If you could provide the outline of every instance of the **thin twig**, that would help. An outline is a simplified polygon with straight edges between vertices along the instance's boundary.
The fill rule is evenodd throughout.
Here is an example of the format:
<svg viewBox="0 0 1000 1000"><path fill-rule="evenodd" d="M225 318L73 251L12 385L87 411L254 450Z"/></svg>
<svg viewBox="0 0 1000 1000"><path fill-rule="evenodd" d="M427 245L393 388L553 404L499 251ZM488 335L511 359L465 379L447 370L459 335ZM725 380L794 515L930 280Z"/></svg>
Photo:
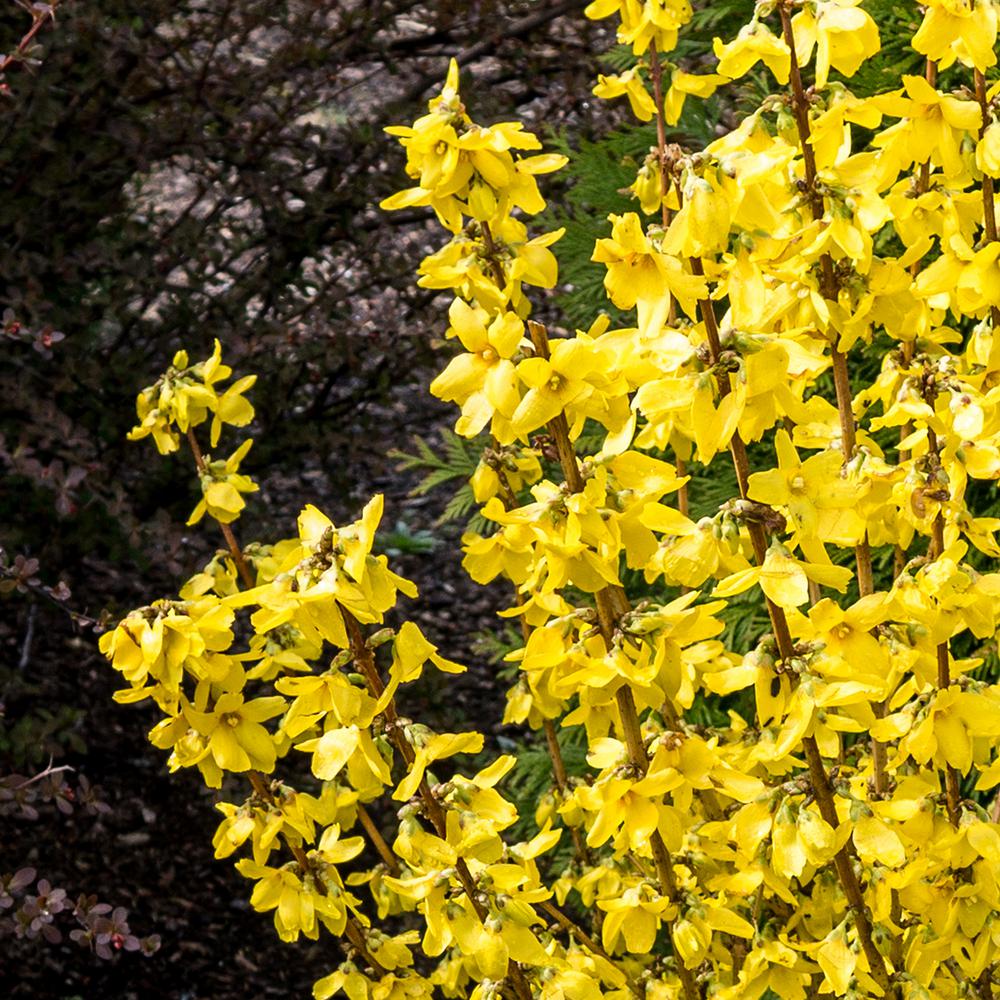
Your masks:
<svg viewBox="0 0 1000 1000"><path fill-rule="evenodd" d="M54 22L54 16L59 0L52 0L48 7L40 11L33 11L34 20L32 26L23 37L14 51L0 58L0 78L4 73L13 63L19 62L37 35L48 22Z"/></svg>

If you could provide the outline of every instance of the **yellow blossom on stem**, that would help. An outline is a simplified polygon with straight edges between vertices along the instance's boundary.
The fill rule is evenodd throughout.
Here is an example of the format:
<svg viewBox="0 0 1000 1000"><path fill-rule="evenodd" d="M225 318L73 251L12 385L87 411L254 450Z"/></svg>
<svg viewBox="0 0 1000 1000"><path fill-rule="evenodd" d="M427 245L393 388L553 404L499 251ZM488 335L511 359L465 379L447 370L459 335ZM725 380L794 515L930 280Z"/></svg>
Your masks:
<svg viewBox="0 0 1000 1000"><path fill-rule="evenodd" d="M853 75L864 61L879 51L880 43L878 28L871 16L861 6L861 0L819 0L815 3L805 5L792 19L796 51L801 66L807 65L815 46L816 50L815 84L818 89L826 86L830 67L848 77Z"/></svg>
<svg viewBox="0 0 1000 1000"><path fill-rule="evenodd" d="M197 524L206 512L217 521L226 525L238 518L245 505L242 494L256 492L259 488L250 477L238 472L240 464L252 445L253 441L248 439L226 460L212 461L210 456L205 456L205 466L200 475L203 496L187 521L188 525Z"/></svg>
<svg viewBox="0 0 1000 1000"><path fill-rule="evenodd" d="M207 739L206 750L223 771L240 772L252 769L265 772L273 770L276 757L276 749L273 736L261 723L281 714L286 708L286 700L279 696L264 697L245 701L242 692L230 691L222 694L216 699L210 711L197 711L189 707L185 714L195 729Z"/></svg>

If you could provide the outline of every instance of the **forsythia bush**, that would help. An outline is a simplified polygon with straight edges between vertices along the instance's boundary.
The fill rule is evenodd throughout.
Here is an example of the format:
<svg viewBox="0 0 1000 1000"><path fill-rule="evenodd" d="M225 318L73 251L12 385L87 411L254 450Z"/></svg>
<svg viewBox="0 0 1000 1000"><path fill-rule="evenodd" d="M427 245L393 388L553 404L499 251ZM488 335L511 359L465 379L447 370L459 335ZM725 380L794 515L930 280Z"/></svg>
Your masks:
<svg viewBox="0 0 1000 1000"><path fill-rule="evenodd" d="M458 67L414 126L396 128L414 184L383 207L431 206L451 238L421 264L419 284L451 295L448 332L458 350L430 391L461 406L456 431L485 443L472 486L491 531L463 538L465 567L477 582L509 578L523 642L504 720L538 729L553 758L554 792L540 801L534 838L512 842L517 812L499 789L515 759L505 755L467 777L449 759L483 747L480 733L439 733L405 717L406 687L426 668L456 672L412 623L382 626L399 593L415 593L371 548L382 507L377 496L347 528L306 506L295 538L241 549L230 526L256 485L238 470L250 442L220 460L201 454L195 429L209 422L213 449L224 426L250 422L249 377L232 382L219 354L192 366L184 354L139 399L137 437L151 435L162 453L188 439L204 493L191 521L208 514L222 524L228 547L172 599L132 612L101 646L128 683L118 700L153 698L165 716L149 735L175 768L196 766L212 788L227 774L247 776L248 797L222 805L215 854L233 855L281 937L342 935L348 959L315 986L315 997L386 1000L431 996L539 1000L858 997L993 998L1000 955L1000 689L978 668L993 653L1000 611L999 519L987 515L1000 467L1000 273L994 177L1000 176L1000 123L988 74L996 62L998 7L992 0L932 0L913 16L925 75L902 77L898 90L859 100L844 81L880 49L879 28L858 0L766 0L734 38L715 40L716 71L694 75L667 61L692 13L686 0L594 0L586 15L615 18L635 65L598 81L598 96L627 98L637 118L657 121L659 140L635 178L636 211L610 217L610 234L593 248L614 306L635 312L635 325L556 335L529 319L532 291L557 285L556 233L533 232L541 176L564 165L518 124L476 125L458 95ZM775 91L732 132L695 153L666 142L686 99L702 99L763 63ZM686 490L689 466L733 462L740 494L696 521ZM771 625L752 648L726 648L723 618L731 598L755 587ZM585 727L588 773L568 776L556 732ZM281 777L281 760L307 754L317 786L297 791ZM391 830L380 829L369 804L388 797L399 811ZM560 839L572 844L571 864L551 863ZM695 704L710 706L712 726L690 721Z"/></svg>

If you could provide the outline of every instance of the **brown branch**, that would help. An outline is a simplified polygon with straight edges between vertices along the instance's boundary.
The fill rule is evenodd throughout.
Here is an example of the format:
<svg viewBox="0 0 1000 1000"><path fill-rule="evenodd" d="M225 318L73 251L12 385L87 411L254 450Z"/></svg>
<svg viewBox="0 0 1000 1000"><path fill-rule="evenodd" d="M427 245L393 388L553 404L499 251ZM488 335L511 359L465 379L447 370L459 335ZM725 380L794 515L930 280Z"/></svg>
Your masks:
<svg viewBox="0 0 1000 1000"><path fill-rule="evenodd" d="M852 850L845 845L834 858L835 868L854 917L860 939L874 977L882 989L888 992L889 976L883 959L874 943L871 924L856 873L852 866ZM803 744L809 770L812 791L825 821L835 828L839 825L833 791L818 745L813 737L804 737ZM781 661L789 661L795 653L785 611L764 595ZM734 432L729 447L740 488L741 497L746 500L750 467L745 445L738 432ZM699 307L708 337L711 360L714 366L719 363L721 348L713 302L708 299L699 301ZM757 564L762 566L767 547L766 535L761 525L751 522L747 526ZM718 379L720 397L730 392L729 377L723 374ZM705 274L700 260L691 260L695 274Z"/></svg>
<svg viewBox="0 0 1000 1000"><path fill-rule="evenodd" d="M821 221L825 213L824 199L817 187L817 171L809 118L809 103L805 93L798 64L789 4L783 0L778 6L784 40L790 52L790 81L792 92L793 111L803 157L806 191L814 220ZM846 358L834 340L831 344L831 359L841 433L842 449L845 463L852 458L856 447L856 425L853 413L853 400ZM871 551L867 531L855 548L855 557L859 595L863 597L874 593L874 587ZM888 789L886 750L881 742L872 738L873 785L876 796L882 797ZM831 256L828 252L820 257L820 290L825 299L835 301L837 297L837 284ZM882 707L877 713L881 717L886 710Z"/></svg>
<svg viewBox="0 0 1000 1000"><path fill-rule="evenodd" d="M994 198L995 190L994 177L984 174L982 185L982 195L984 214L984 227L988 238L992 241L996 241L998 237ZM979 133L979 138L981 141L988 126L989 110L985 77L980 71L975 70L975 94L981 110L982 118ZM1000 308L992 306L990 311L992 328L994 336L1000 335ZM993 806L991 815L995 823L1000 821L1000 794L998 794Z"/></svg>
<svg viewBox="0 0 1000 1000"><path fill-rule="evenodd" d="M492 276L497 287L502 292L506 286L506 278L499 258L498 249L488 222L484 221L480 225Z"/></svg>
<svg viewBox="0 0 1000 1000"><path fill-rule="evenodd" d="M960 816L960 794L957 770L952 765L946 765L943 769L947 809L949 820L954 827L958 828ZM936 646L937 680L938 689L944 691L951 686L950 667L950 641L946 639ZM944 551L944 517L939 502L939 507L932 524L932 533L927 555L928 560L938 559ZM928 426L928 454L930 462L929 474L934 475L940 468L940 454L937 436L933 429ZM928 394L928 402L932 407L935 394L932 392Z"/></svg>
<svg viewBox="0 0 1000 1000"><path fill-rule="evenodd" d="M645 997L645 990L634 979L618 967L613 959L597 941L566 915L554 904L546 899L537 904L539 908L553 919L565 930L587 949L610 964L619 969L625 977L629 989L638 997Z"/></svg>
<svg viewBox="0 0 1000 1000"><path fill-rule="evenodd" d="M662 81L662 67L658 50L655 42L651 42L649 52L650 67L656 111L657 139L657 154L660 182L661 222L665 233L671 222L671 213L666 203L671 187L671 164L667 152L666 125ZM678 510L687 517L689 507L687 484L683 484L678 491ZM668 309L667 324L676 323L676 299L668 292ZM684 475L683 460L677 458L676 463L678 475Z"/></svg>
<svg viewBox="0 0 1000 1000"><path fill-rule="evenodd" d="M54 23L54 16L59 0L52 0L46 9L39 11L33 11L33 23L31 27L23 37L13 52L0 57L0 78L12 64L20 61L37 35L48 22Z"/></svg>
<svg viewBox="0 0 1000 1000"><path fill-rule="evenodd" d="M654 102L656 106L657 148L660 177L661 209L662 226L665 231L671 223L671 214L665 200L669 192L671 183L666 147L666 126L662 88L662 66L655 42L650 42L649 55Z"/></svg>
<svg viewBox="0 0 1000 1000"><path fill-rule="evenodd" d="M360 823L385 864L387 869L392 876L398 877L401 871L396 857L392 852L372 818L361 802L357 802L356 806L357 816Z"/></svg>

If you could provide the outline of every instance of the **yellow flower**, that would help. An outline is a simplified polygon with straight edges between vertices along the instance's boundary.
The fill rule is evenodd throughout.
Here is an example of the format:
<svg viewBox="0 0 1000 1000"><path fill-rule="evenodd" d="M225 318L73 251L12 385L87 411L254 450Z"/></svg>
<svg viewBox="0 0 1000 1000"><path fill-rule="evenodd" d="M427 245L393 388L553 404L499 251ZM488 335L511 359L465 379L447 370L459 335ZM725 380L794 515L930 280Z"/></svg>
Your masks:
<svg viewBox="0 0 1000 1000"><path fill-rule="evenodd" d="M522 436L541 427L583 396L594 392L589 379L606 364L602 351L587 337L579 336L572 339L552 341L550 358L532 357L521 361L517 367L517 376L528 388L511 417L511 427L515 434Z"/></svg>
<svg viewBox="0 0 1000 1000"><path fill-rule="evenodd" d="M516 494L525 486L538 481L541 477L542 471L538 456L534 451L514 445L502 448L489 458L481 460L471 478L470 482L476 502L482 504L492 497L497 495L501 488L500 478L502 474L511 490Z"/></svg>
<svg viewBox="0 0 1000 1000"><path fill-rule="evenodd" d="M687 95L706 99L711 96L720 84L727 82L727 78L718 74L692 74L675 67L671 73L671 83L664 100L664 113L666 124L675 125L680 118Z"/></svg>
<svg viewBox="0 0 1000 1000"><path fill-rule="evenodd" d="M344 933L349 909L354 911L360 902L355 897L343 890L343 885L335 870L324 863L322 867L323 887L316 886L312 878L298 871L298 864L290 863L279 869L259 864L249 859L242 859L235 867L245 877L257 881L249 902L259 913L275 909L274 923L280 939L287 942L296 941L301 933L313 940L317 939L321 923L333 935L339 936Z"/></svg>
<svg viewBox="0 0 1000 1000"><path fill-rule="evenodd" d="M732 207L724 190L717 188L705 177L689 176L684 183L684 203L682 208L674 217L663 240L662 248L666 253L683 257L706 257L727 249L732 218Z"/></svg>
<svg viewBox="0 0 1000 1000"><path fill-rule="evenodd" d="M754 22L743 27L732 42L724 43L718 38L714 39L714 51L718 61L717 74L732 80L742 77L759 61L763 61L781 85L788 84L790 69L790 52L785 42L774 35L761 23Z"/></svg>
<svg viewBox="0 0 1000 1000"><path fill-rule="evenodd" d="M902 168L919 161L926 153L933 165L941 167L947 177L962 175L965 167L960 151L963 133L976 133L981 123L981 112L977 102L940 94L922 76L902 76L903 90L872 98L872 104L886 115L907 119L875 136L873 145L884 150Z"/></svg>
<svg viewBox="0 0 1000 1000"><path fill-rule="evenodd" d="M259 488L251 478L238 472L239 465L248 452L253 442L249 438L226 460L211 461L211 456L205 456L205 469L199 474L203 496L186 523L192 525L198 523L206 513L222 524L230 523L238 518L245 505L242 494L256 492Z"/></svg>
<svg viewBox="0 0 1000 1000"><path fill-rule="evenodd" d="M429 113L416 121L413 126L391 126L385 131L398 137L407 153L407 174L419 181L418 185L383 200L380 207L387 210L426 205L433 208L443 226L455 234L462 229L464 215L486 223L505 218L513 206L534 215L546 206L538 190L535 175L559 169L567 161L564 156L551 154L515 159L511 150L538 150L541 144L535 136L524 131L520 123L510 122L484 127L473 123L466 113L458 94L458 65L452 59L443 92L429 102Z"/></svg>
<svg viewBox="0 0 1000 1000"><path fill-rule="evenodd" d="M707 297L707 287L704 279L686 272L676 259L659 251L644 231L638 216L633 212L621 216L611 215L612 231L610 238L598 239L591 259L608 266L604 284L614 304L623 309L637 308L640 334L650 337L659 334L668 315L670 297L674 296L689 316L696 316L697 300Z"/></svg>
<svg viewBox="0 0 1000 1000"><path fill-rule="evenodd" d="M594 96L604 99L611 99L624 95L628 98L633 115L641 121L649 121L656 113L655 103L647 91L639 73L638 66L619 74L607 76L602 74L598 78L598 83L593 89Z"/></svg>
<svg viewBox="0 0 1000 1000"><path fill-rule="evenodd" d="M151 435L159 452L164 455L179 449L179 430L186 433L189 428L196 426L205 420L214 400L214 392L204 385L194 382L172 368L158 383L142 390L137 398L136 409L140 423L129 432L128 439L135 441ZM186 361L182 351L174 360L181 356Z"/></svg>
<svg viewBox="0 0 1000 1000"><path fill-rule="evenodd" d="M808 64L814 45L816 49L816 88L823 88L827 85L828 74L831 67L846 76L853 76L863 61L880 51L879 30L869 14L859 7L861 0L818 0L815 4L806 5L792 20L797 58L801 66Z"/></svg>
<svg viewBox="0 0 1000 1000"><path fill-rule="evenodd" d="M845 924L841 924L826 937L816 952L816 958L822 969L829 985L837 996L843 996L848 990L858 963L858 955L848 946L845 929Z"/></svg>
<svg viewBox="0 0 1000 1000"><path fill-rule="evenodd" d="M210 443L213 448L217 444L223 424L241 427L245 426L253 420L255 409L242 395L256 383L257 375L249 375L241 378L228 387L218 396L213 405L213 418L210 431Z"/></svg>
<svg viewBox="0 0 1000 1000"><path fill-rule="evenodd" d="M197 711L192 708L187 709L186 714L195 730L208 739L207 748L217 765L224 771L241 772L253 769L267 773L273 770L276 757L274 738L261 723L283 713L286 707L286 700L280 696L264 697L246 701L239 690L220 694L210 711Z"/></svg>
<svg viewBox="0 0 1000 1000"><path fill-rule="evenodd" d="M824 512L848 511L855 507L867 490L866 486L847 477L843 468L843 454L830 450L811 456L802 463L787 431L779 429L774 439L780 468L750 475L748 495L751 499L770 505L786 507L791 517L796 531L813 538L825 537L834 522L828 517L824 525ZM863 534L864 524L859 521L858 532Z"/></svg>
<svg viewBox="0 0 1000 1000"><path fill-rule="evenodd" d="M223 423L244 427L253 419L253 406L241 395L255 383L257 376L245 376L219 395L214 384L231 376L232 369L221 363L221 344L215 339L213 354L204 361L191 365L186 351L176 352L169 369L155 384L142 390L137 399L137 414L141 422L128 433L128 440L138 440L151 435L160 454L170 453L179 447L179 432L184 433L205 421L209 412L214 413L210 436L212 445L216 445Z"/></svg>
<svg viewBox="0 0 1000 1000"><path fill-rule="evenodd" d="M648 883L640 883L628 888L616 898L600 901L598 905L606 913L601 925L602 945L610 952L614 951L620 939L624 940L625 950L634 955L645 955L650 953L662 920L670 915L675 908L667 897L659 895Z"/></svg>
<svg viewBox="0 0 1000 1000"><path fill-rule="evenodd" d="M989 0L929 0L924 6L924 19L912 41L913 48L938 63L941 69L946 69L956 61L984 72L997 63L995 50L998 22L997 7Z"/></svg>
<svg viewBox="0 0 1000 1000"><path fill-rule="evenodd" d="M482 233L471 227L458 233L440 250L423 259L419 269L419 286L433 289L449 289L468 302L476 304L492 314L510 308L523 318L531 309L521 290L522 283L550 289L557 281L558 267L555 257L548 248L563 236L563 229L528 239L526 226L517 219L506 217L492 225L492 236L489 247ZM502 283L498 285L494 260L502 273Z"/></svg>
<svg viewBox="0 0 1000 1000"><path fill-rule="evenodd" d="M446 733L433 735L424 741L420 741L416 749L415 758L406 776L398 785L392 797L398 800L406 800L414 795L424 777L426 768L433 762L461 753L477 753L482 749L483 737L478 733Z"/></svg>
<svg viewBox="0 0 1000 1000"><path fill-rule="evenodd" d="M713 592L715 596L724 597L740 593L755 584L759 584L765 595L780 607L787 609L799 607L809 600L808 585L809 579L844 592L853 575L849 569L831 564L810 563L794 558L785 547L776 542L769 547L762 565L733 573L718 584Z"/></svg>
<svg viewBox="0 0 1000 1000"><path fill-rule="evenodd" d="M616 14L622 19L618 35L619 43L631 45L635 55L642 55L653 42L661 53L669 52L676 46L679 28L691 20L692 10L689 0L594 0L584 10L585 16L592 19L600 19Z"/></svg>
<svg viewBox="0 0 1000 1000"><path fill-rule="evenodd" d="M961 314L983 317L992 307L1000 305L1000 242L988 242L979 249L973 249L957 233L949 242L943 253L920 273L915 284L916 294L926 298L933 307L950 308Z"/></svg>
<svg viewBox="0 0 1000 1000"><path fill-rule="evenodd" d="M516 314L507 312L491 317L484 309L471 307L461 299L456 298L449 310L451 325L450 331L456 335L468 352L457 356L431 384L430 391L441 399L458 402L462 407L462 414L456 425L456 431L463 436L474 437L493 419L494 435L502 443L508 443L512 436L507 424L521 400L512 358L523 336L523 323Z"/></svg>
<svg viewBox="0 0 1000 1000"><path fill-rule="evenodd" d="M324 781L333 781L344 768L348 768L348 779L352 787L381 793L383 787L391 783L391 776L388 764L379 751L368 729L353 724L340 728L331 728L320 737L297 744L296 749L313 754L311 767L314 775Z"/></svg>
<svg viewBox="0 0 1000 1000"><path fill-rule="evenodd" d="M152 695L161 708L175 713L185 670L199 678L215 673L209 662L213 655L229 648L233 641L233 612L216 598L205 597L197 600L178 602L160 601L147 608L132 612L113 629L100 636L99 648L131 685L131 690L116 692L115 700L132 702ZM222 677L228 672L224 664Z"/></svg>
<svg viewBox="0 0 1000 1000"><path fill-rule="evenodd" d="M308 803L317 801L308 795L301 795L283 786L274 793L274 800L265 804L253 797L239 806L227 802L217 803L216 807L224 816L213 839L216 858L228 857L242 846L247 840L251 840L254 860L259 864L265 864L271 852L281 845L281 837L294 842L310 842L314 839L315 821L308 811Z"/></svg>
<svg viewBox="0 0 1000 1000"><path fill-rule="evenodd" d="M983 173L993 177L1000 177L1000 123L994 122L987 127L977 147L976 154L976 165Z"/></svg>

